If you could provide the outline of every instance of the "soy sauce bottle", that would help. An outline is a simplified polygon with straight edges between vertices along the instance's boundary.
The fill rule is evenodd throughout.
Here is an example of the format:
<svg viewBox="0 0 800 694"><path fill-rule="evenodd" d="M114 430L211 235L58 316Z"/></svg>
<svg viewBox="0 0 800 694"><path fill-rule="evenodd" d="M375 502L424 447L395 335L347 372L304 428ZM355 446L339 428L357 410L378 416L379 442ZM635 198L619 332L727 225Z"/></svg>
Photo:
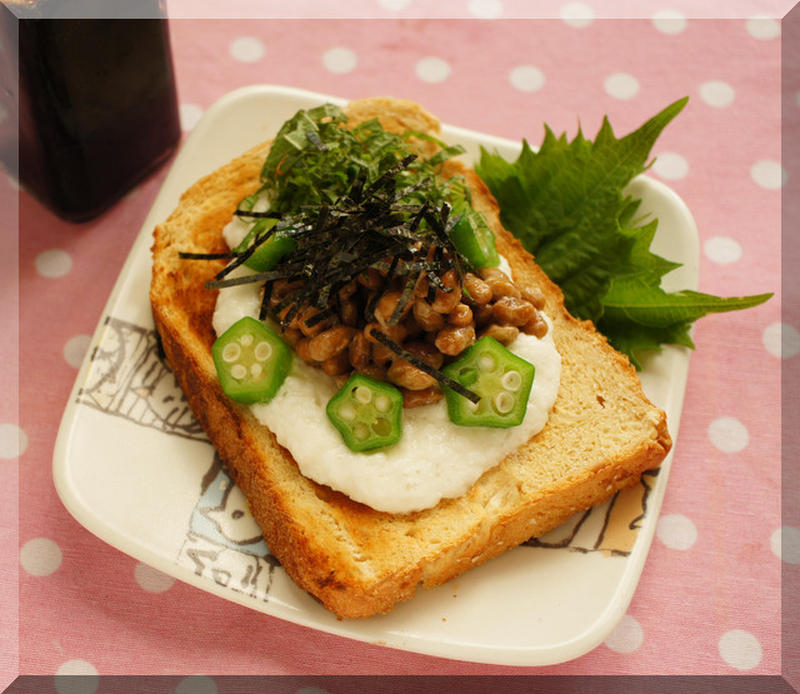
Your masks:
<svg viewBox="0 0 800 694"><path fill-rule="evenodd" d="M26 10L18 14L18 63L19 181L53 212L70 221L86 221L102 213L169 156L180 139L180 126L165 7L156 0L139 0L135 4L137 16L114 14L115 2L95 3L95 8L73 0L55 0L51 2L25 2Z"/></svg>

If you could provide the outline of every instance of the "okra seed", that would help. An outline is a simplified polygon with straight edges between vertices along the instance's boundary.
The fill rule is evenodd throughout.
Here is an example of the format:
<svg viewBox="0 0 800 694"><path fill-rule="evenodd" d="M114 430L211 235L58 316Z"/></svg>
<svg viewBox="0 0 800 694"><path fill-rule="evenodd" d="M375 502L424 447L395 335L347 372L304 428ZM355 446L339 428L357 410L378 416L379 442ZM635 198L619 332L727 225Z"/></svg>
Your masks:
<svg viewBox="0 0 800 694"><path fill-rule="evenodd" d="M254 336L249 333L245 333L239 337L239 342L242 346L246 347L252 344L254 340Z"/></svg>
<svg viewBox="0 0 800 694"><path fill-rule="evenodd" d="M363 386L357 386L354 391L354 396L357 401L362 404L367 404L371 402L373 394L371 389Z"/></svg>
<svg viewBox="0 0 800 694"><path fill-rule="evenodd" d="M365 423L360 422L354 427L353 431L356 438L360 440L365 440L369 435L369 431Z"/></svg>
<svg viewBox="0 0 800 694"><path fill-rule="evenodd" d="M466 402L465 406L469 412L474 413L479 409L481 401L475 402L466 398Z"/></svg>
<svg viewBox="0 0 800 694"><path fill-rule="evenodd" d="M513 395L506 391L504 391L497 394L494 399L494 405L497 411L502 414L507 414L513 409L515 400Z"/></svg>
<svg viewBox="0 0 800 694"><path fill-rule="evenodd" d="M254 354L256 359L260 361L264 361L268 359L272 354L273 350L271 345L267 341L262 341L255 347Z"/></svg>
<svg viewBox="0 0 800 694"><path fill-rule="evenodd" d="M250 368L250 374L254 379L258 379L262 375L263 369L262 365L259 363L253 363Z"/></svg>
<svg viewBox="0 0 800 694"><path fill-rule="evenodd" d="M247 370L245 366L237 363L233 365L230 372L232 377L237 380L241 380L247 376Z"/></svg>
<svg viewBox="0 0 800 694"><path fill-rule="evenodd" d="M350 421L354 420L356 417L356 411L352 404L346 403L340 407L339 411L339 415L344 419Z"/></svg>
<svg viewBox="0 0 800 694"><path fill-rule="evenodd" d="M501 381L502 385L506 390L513 391L517 391L521 387L522 381L521 374L517 371L512 370L503 375Z"/></svg>
<svg viewBox="0 0 800 694"><path fill-rule="evenodd" d="M486 353L481 355L478 361L478 365L481 371L493 371L496 366L496 360L491 354Z"/></svg>
<svg viewBox="0 0 800 694"><path fill-rule="evenodd" d="M375 407L379 412L384 413L388 412L391 406L391 402L389 398L385 395L378 395L375 400Z"/></svg>
<svg viewBox="0 0 800 694"><path fill-rule="evenodd" d="M373 429L375 433L381 436L386 436L390 434L392 430L392 426L389 420L385 418L378 418L373 425Z"/></svg>
<svg viewBox="0 0 800 694"><path fill-rule="evenodd" d="M230 342L224 346L222 353L222 357L225 362L230 363L237 361L241 355L241 349L239 345L234 342Z"/></svg>

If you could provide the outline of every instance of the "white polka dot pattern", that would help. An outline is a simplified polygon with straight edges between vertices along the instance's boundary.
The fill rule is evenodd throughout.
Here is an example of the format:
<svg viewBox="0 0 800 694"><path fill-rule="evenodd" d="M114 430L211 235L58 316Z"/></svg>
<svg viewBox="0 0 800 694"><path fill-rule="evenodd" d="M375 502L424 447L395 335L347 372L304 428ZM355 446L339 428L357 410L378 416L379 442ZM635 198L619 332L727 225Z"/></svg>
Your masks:
<svg viewBox="0 0 800 694"><path fill-rule="evenodd" d="M80 367L91 342L91 336L87 335L76 335L68 340L64 346L63 353L64 358L69 365L76 369Z"/></svg>
<svg viewBox="0 0 800 694"><path fill-rule="evenodd" d="M411 5L411 0L379 0L379 4L385 9L389 11L401 11L406 9Z"/></svg>
<svg viewBox="0 0 800 694"><path fill-rule="evenodd" d="M682 155L672 152L661 152L657 156L652 168L655 173L660 177L667 180L678 180L684 178L688 175L689 169L688 161Z"/></svg>
<svg viewBox="0 0 800 694"><path fill-rule="evenodd" d="M680 12L673 10L666 9L656 12L653 16L653 24L658 31L664 34L671 35L682 33L686 28L687 22L686 17Z"/></svg>
<svg viewBox="0 0 800 694"><path fill-rule="evenodd" d="M636 96L639 90L639 84L635 77L626 73L619 72L608 76L605 80L604 85L605 90L608 95L621 100L629 100Z"/></svg>
<svg viewBox="0 0 800 694"><path fill-rule="evenodd" d="M762 341L767 351L772 355L779 358L786 359L796 356L800 351L800 332L793 325L777 322L769 325L764 329L762 336Z"/></svg>
<svg viewBox="0 0 800 694"><path fill-rule="evenodd" d="M656 533L658 538L663 544L671 549L682 550L688 550L694 545L697 539L697 530L693 522L687 517L681 514L671 514L660 517L657 524Z"/></svg>
<svg viewBox="0 0 800 694"><path fill-rule="evenodd" d="M704 254L713 262L724 265L737 262L742 257L742 250L741 246L736 240L726 237L712 237L704 242L703 247Z"/></svg>
<svg viewBox="0 0 800 694"><path fill-rule="evenodd" d="M773 553L784 562L791 564L800 564L800 527L790 526L783 526L774 532L770 538L770 547Z"/></svg>
<svg viewBox="0 0 800 694"><path fill-rule="evenodd" d="M71 271L73 262L69 253L60 249L53 249L41 252L35 259L35 266L38 274L44 277L53 279L64 277Z"/></svg>
<svg viewBox="0 0 800 694"><path fill-rule="evenodd" d="M501 17L503 13L503 6L501 0L469 0L468 7L469 13L475 17L485 19L492 19Z"/></svg>
<svg viewBox="0 0 800 694"><path fill-rule="evenodd" d="M523 92L534 92L540 90L544 84L545 80L543 73L537 67L530 65L521 65L512 69L509 75L509 80L512 86L516 89Z"/></svg>
<svg viewBox="0 0 800 694"><path fill-rule="evenodd" d="M560 10L560 17L569 26L578 29L588 27L592 22L594 18L594 12L591 7L581 2L569 2L562 6Z"/></svg>
<svg viewBox="0 0 800 694"><path fill-rule="evenodd" d="M721 636L719 643L719 653L723 660L730 666L739 670L749 670L755 667L762 661L762 648L757 639L749 632L739 629L732 629Z"/></svg>
<svg viewBox="0 0 800 694"><path fill-rule="evenodd" d="M773 190L781 187L785 184L786 174L780 163L772 160L760 160L753 165L750 170L750 174L753 181L761 187L768 190Z"/></svg>
<svg viewBox="0 0 800 694"><path fill-rule="evenodd" d="M27 435L23 429L17 425L12 423L0 423L0 459L14 459L23 455L28 445L28 439Z"/></svg>
<svg viewBox="0 0 800 694"><path fill-rule="evenodd" d="M96 668L86 660L80 659L72 659L65 662L58 667L55 680L55 688L58 694L94 694L99 688L99 674Z"/></svg>
<svg viewBox="0 0 800 694"><path fill-rule="evenodd" d="M711 80L701 84L699 90L700 98L708 105L717 108L723 108L731 105L735 98L735 91L733 87L727 83L720 80Z"/></svg>
<svg viewBox="0 0 800 694"><path fill-rule="evenodd" d="M324 67L330 72L337 74L343 74L351 72L355 69L357 62L357 56L352 50L342 47L335 47L328 50L324 53L322 58Z"/></svg>
<svg viewBox="0 0 800 694"><path fill-rule="evenodd" d="M134 572L136 582L144 590L151 593L162 593L170 589L175 584L175 579L145 564L140 562L136 564Z"/></svg>
<svg viewBox="0 0 800 694"><path fill-rule="evenodd" d="M708 431L709 438L714 446L719 450L725 453L735 453L744 449L749 444L749 434L746 428L739 419L727 416L723 416L714 420L710 425Z"/></svg>
<svg viewBox="0 0 800 694"><path fill-rule="evenodd" d="M451 72L451 67L446 61L438 57L424 57L416 64L416 73L419 78L425 82L434 83L439 83L445 81L449 76Z"/></svg>
<svg viewBox="0 0 800 694"><path fill-rule="evenodd" d="M614 629L604 642L607 647L612 650L619 653L631 653L637 650L642 644L644 637L643 630L639 622L632 616L625 614Z"/></svg>
<svg viewBox="0 0 800 694"><path fill-rule="evenodd" d="M754 38L761 40L770 40L778 37L781 33L780 23L776 19L767 17L752 17L746 21L746 27L748 34Z"/></svg>
<svg viewBox="0 0 800 694"><path fill-rule="evenodd" d="M246 63L252 63L257 62L263 58L265 54L265 47L260 39L253 37L241 37L234 40L230 47L230 54L235 60Z"/></svg>
<svg viewBox="0 0 800 694"><path fill-rule="evenodd" d="M20 553L20 563L25 572L32 576L40 577L49 576L60 568L62 561L62 553L58 544L50 539L41 537L27 541L22 547Z"/></svg>
<svg viewBox="0 0 800 694"><path fill-rule="evenodd" d="M197 104L191 103L182 103L179 108L179 113L181 128L184 132L192 131L203 115L203 108Z"/></svg>

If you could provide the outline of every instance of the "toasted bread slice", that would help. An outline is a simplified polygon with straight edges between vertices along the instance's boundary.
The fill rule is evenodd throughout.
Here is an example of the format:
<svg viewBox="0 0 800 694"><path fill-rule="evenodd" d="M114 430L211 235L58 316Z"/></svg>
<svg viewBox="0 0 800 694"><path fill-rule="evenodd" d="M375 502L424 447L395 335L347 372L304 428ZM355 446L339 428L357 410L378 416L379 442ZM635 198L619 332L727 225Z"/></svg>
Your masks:
<svg viewBox="0 0 800 694"><path fill-rule="evenodd" d="M458 168L467 176L475 205L484 213L495 233L499 252L508 259L516 280L543 287L546 297L545 313L552 319L555 343L562 357L561 386L547 425L540 433L480 477L463 497L443 500L433 508L405 515L377 511L302 476L291 456L246 408L230 400L221 389L210 352L215 335L211 323L217 292L203 288L225 261L181 261L179 251L211 253L227 250L220 232L241 199L259 188L259 171L271 144L267 141L191 186L169 218L155 229L151 299L155 322L168 360L202 426L246 496L269 547L295 582L340 617L360 617L384 612L413 595L418 586L434 587L493 557L560 524L577 511L605 501L618 490L636 482L643 471L659 466L671 445L664 414L647 400L629 360L611 348L590 322L576 320L565 309L561 293L518 242L500 224L496 202L479 177L455 161L447 165L451 172ZM353 124L377 116L387 129L399 132L410 129L436 134L440 124L416 104L390 99L368 99L352 103L346 110Z"/></svg>

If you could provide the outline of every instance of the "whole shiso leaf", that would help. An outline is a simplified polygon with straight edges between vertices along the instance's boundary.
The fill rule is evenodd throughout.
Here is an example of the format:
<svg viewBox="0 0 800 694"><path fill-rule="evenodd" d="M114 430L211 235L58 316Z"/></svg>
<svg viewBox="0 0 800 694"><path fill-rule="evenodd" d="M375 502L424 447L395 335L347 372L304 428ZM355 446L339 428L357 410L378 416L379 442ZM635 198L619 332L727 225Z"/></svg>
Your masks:
<svg viewBox="0 0 800 694"><path fill-rule="evenodd" d="M722 298L691 291L667 292L661 288L661 277L681 265L650 252L658 221L637 216L640 201L622 193L631 180L648 169L651 149L666 125L685 107L687 97L672 103L632 133L617 139L606 116L594 141L585 138L580 129L571 142L564 133L558 137L546 124L544 139L537 152L523 139L520 156L512 163L483 148L476 169L499 203L503 225L523 243L550 278L562 288L568 310L579 318L590 319L618 350L626 354L637 368L641 368L640 353L669 343L694 347L688 331L694 321L710 313L743 309L765 302L772 294Z"/></svg>

